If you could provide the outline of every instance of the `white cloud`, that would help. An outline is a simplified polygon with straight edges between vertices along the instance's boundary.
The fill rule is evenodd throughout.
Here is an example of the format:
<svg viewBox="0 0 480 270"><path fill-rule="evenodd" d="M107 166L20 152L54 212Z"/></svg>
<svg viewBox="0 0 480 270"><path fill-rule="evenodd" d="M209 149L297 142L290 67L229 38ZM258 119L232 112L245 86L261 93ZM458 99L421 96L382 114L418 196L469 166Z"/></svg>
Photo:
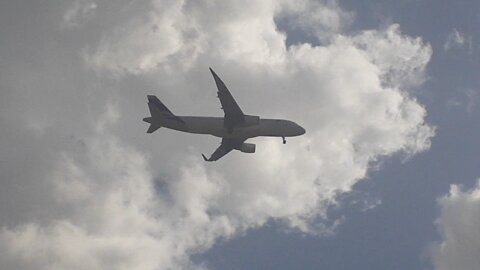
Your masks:
<svg viewBox="0 0 480 270"><path fill-rule="evenodd" d="M111 34L105 36L93 54L85 53L85 57L88 63L95 67L107 69L120 75L125 72L137 74L151 71L161 67L169 69L171 65L188 66L190 62L194 61L200 51L203 40L202 33L197 29L198 25L194 25L188 15L184 13L185 3L181 1L153 1L153 8L145 14L141 15L114 29Z"/></svg>
<svg viewBox="0 0 480 270"><path fill-rule="evenodd" d="M446 51L452 48L452 46L463 46L465 42L465 38L464 34L459 32L457 29L453 29L449 34L447 37L446 41L444 44L444 50Z"/></svg>
<svg viewBox="0 0 480 270"><path fill-rule="evenodd" d="M8 224L0 223L0 262L12 269L147 269L194 268L188 256L207 249L220 238L229 238L246 229L262 225L270 219L280 220L299 230L312 233L331 233L330 229L314 221L324 217L328 206L335 203L338 195L351 190L353 185L365 177L371 164L386 156L401 152L413 155L429 148L434 129L424 122L426 111L405 89L423 81L425 67L431 55L431 47L418 39L403 35L396 24L384 30L365 31L352 36L340 33L344 16L335 1L315 2L315 13L329 12L331 20L318 20L319 16L306 17L311 26L318 24L329 32L330 42L320 46L304 43L287 47L285 34L278 31L274 20L277 15L298 17L305 9L295 10L291 1L217 1L155 1L149 11L133 12L121 25L105 29L98 44L85 51L86 64L98 72L98 77L76 72L75 77L86 76L76 87L87 93L72 100L53 100L58 107L64 108L65 114L45 113L52 116L51 125L44 128L40 142L27 140L31 144L40 144L54 154L43 157L45 172L36 175L34 166L27 178L39 186L46 201L37 200L38 209L21 218L13 215ZM198 154L202 151L215 149L219 140L189 134L185 136L163 129L152 135L145 134L141 116L146 113L145 94L154 85L158 96L175 112L198 114L212 112L204 108L218 108L213 82L208 72L207 66L213 66L225 81L245 111L268 117L286 117L306 126L307 134L289 141L284 147L278 139L253 139L258 145L256 155L232 153L217 163L205 164ZM55 107L34 103L32 111L49 112ZM33 206L16 197L11 199L29 209ZM63 144L57 140L65 134L73 134ZM114 74L118 80L111 80L101 75ZM68 96L78 91L61 88ZM22 189L24 198L35 192ZM11 195L20 188L12 185ZM21 119L28 116L9 113ZM60 68L55 74L69 71ZM30 87L42 88L37 82ZM71 104L89 104L76 107Z"/></svg>
<svg viewBox="0 0 480 270"><path fill-rule="evenodd" d="M459 32L457 29L453 29L448 35L443 47L445 51L448 51L454 48L466 48L469 54L470 53L471 55L473 48L473 44L472 37L463 33Z"/></svg>
<svg viewBox="0 0 480 270"><path fill-rule="evenodd" d="M330 39L352 20L352 14L341 10L335 1L318 2L306 1L255 1L247 0L238 4L203 1L165 1L157 0L152 2L152 8L149 12L131 20L124 25L119 26L103 39L93 53L87 53L85 57L92 66L101 69L106 69L116 74L131 73L137 74L161 69L189 68L204 52L208 51L207 55L225 60L240 60L256 64L278 65L285 60L285 35L276 28L274 18L278 16L288 18L295 23L295 27L301 28L313 33L321 39L326 38Z"/></svg>
<svg viewBox="0 0 480 270"><path fill-rule="evenodd" d="M480 181L472 190L463 191L458 185L452 185L449 194L443 197L438 201L441 208L441 212L440 216L436 222L442 237L441 242L433 245L433 259L436 270L449 270L453 269L460 270L476 270L480 264L480 259L478 255L480 252L480 231L478 225L480 218Z"/></svg>
<svg viewBox="0 0 480 270"><path fill-rule="evenodd" d="M68 152L61 155L57 166L47 183L57 204L50 211L59 213L56 217L43 224L32 222L17 226L12 230L4 228L0 231L0 261L11 269L166 269L185 267L189 265L187 253L191 250L201 250L203 246L211 245L211 241L221 235L226 237L236 230L223 215L208 215L207 211L212 209L208 202L218 196L221 189L211 177L207 177L203 168L196 165L179 168L179 174L170 188L171 201L161 196L155 191L153 178L146 157L134 149L126 146L108 132L96 131L93 137L86 139L86 147L82 153L76 153L77 157ZM107 125L111 125L113 120L110 107L100 118Z"/></svg>
<svg viewBox="0 0 480 270"><path fill-rule="evenodd" d="M380 69L382 82L387 85L385 86L407 88L413 86L418 86L424 82L425 76L425 68L431 57L431 47L425 46L420 37L413 38L402 36L400 32L399 25L393 24L384 31L366 31L362 34L354 38L355 44L366 51L372 62L376 64Z"/></svg>
<svg viewBox="0 0 480 270"><path fill-rule="evenodd" d="M343 10L336 1L308 1L303 0L299 1L283 1L284 6L281 11L277 16L288 19L288 22L293 29L300 29L316 37L321 44L326 44L339 33L349 26L353 21L354 17L354 13Z"/></svg>
<svg viewBox="0 0 480 270"><path fill-rule="evenodd" d="M464 109L468 113L472 114L477 106L480 96L480 94L476 90L469 88L465 88L467 89L459 89L458 91L459 95L447 101L447 107L460 107Z"/></svg>
<svg viewBox="0 0 480 270"><path fill-rule="evenodd" d="M75 28L80 26L89 20L93 17L98 6L96 2L92 0L75 0L68 9L64 12L63 18L62 27L67 28Z"/></svg>
<svg viewBox="0 0 480 270"><path fill-rule="evenodd" d="M465 90L465 95L467 99L467 104L466 108L467 112L472 113L477 105L477 104L480 97L479 92L472 89L469 89Z"/></svg>

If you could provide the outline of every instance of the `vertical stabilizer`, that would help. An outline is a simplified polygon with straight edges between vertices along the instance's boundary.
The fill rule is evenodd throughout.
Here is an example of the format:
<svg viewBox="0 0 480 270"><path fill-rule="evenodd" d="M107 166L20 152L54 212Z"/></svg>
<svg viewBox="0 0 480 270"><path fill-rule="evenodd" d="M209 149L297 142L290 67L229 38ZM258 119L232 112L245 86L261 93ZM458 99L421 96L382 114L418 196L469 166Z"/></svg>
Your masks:
<svg viewBox="0 0 480 270"><path fill-rule="evenodd" d="M174 114L157 98L157 97L153 95L148 95L148 106L152 117L158 117L172 115Z"/></svg>
<svg viewBox="0 0 480 270"><path fill-rule="evenodd" d="M156 96L152 95L148 95L148 105L151 117L147 117L143 119L143 121L151 124L148 130L147 129L147 133L152 133L161 127L167 125L173 121L183 123L185 122L182 119L172 113Z"/></svg>

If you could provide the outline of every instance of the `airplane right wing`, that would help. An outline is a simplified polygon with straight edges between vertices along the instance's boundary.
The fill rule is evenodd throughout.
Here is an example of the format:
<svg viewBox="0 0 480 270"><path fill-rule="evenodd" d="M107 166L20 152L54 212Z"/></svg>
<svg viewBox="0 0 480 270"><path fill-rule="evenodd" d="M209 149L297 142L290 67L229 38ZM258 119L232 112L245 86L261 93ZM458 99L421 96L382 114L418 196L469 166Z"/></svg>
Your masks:
<svg viewBox="0 0 480 270"><path fill-rule="evenodd" d="M238 105L228 89L224 83L210 67L210 70L214 78L218 91L218 96L222 105L222 109L224 110L225 118L224 122L224 126L231 130L238 124L245 122L245 116L241 109Z"/></svg>
<svg viewBox="0 0 480 270"><path fill-rule="evenodd" d="M211 156L210 158L206 158L206 156L202 154L202 158L203 157L205 161L215 161L221 158L227 154L234 149L235 149L236 145L243 143L240 140L240 142L235 140L223 138L221 144L215 151Z"/></svg>

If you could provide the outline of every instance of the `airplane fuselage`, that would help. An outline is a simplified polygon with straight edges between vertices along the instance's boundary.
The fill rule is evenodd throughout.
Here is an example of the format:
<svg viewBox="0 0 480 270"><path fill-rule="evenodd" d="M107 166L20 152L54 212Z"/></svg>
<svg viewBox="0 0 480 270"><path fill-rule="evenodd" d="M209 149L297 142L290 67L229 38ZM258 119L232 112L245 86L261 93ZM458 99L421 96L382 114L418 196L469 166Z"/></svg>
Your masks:
<svg viewBox="0 0 480 270"><path fill-rule="evenodd" d="M185 116L179 116L177 117L183 121L169 121L153 122L152 124L188 133L203 134L207 134L222 138L229 138L243 140L260 136L281 137L289 137L302 135L306 132L301 126L291 121L279 119L263 119L257 118L257 121L248 122L239 126L234 127L232 130L227 129L224 124L224 118L220 117L207 117Z"/></svg>

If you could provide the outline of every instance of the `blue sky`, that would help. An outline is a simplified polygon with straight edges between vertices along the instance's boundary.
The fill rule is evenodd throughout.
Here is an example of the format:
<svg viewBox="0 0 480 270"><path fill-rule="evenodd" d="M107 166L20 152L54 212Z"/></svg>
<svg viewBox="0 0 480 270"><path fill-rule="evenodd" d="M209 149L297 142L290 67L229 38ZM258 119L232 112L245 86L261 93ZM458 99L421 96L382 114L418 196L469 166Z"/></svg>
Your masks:
<svg viewBox="0 0 480 270"><path fill-rule="evenodd" d="M157 0L147 1L48 0L4 2L0 4L0 206L0 264L10 269L343 269L477 269L480 238L476 224L480 218L479 153L480 54L478 49L480 10L479 1L309 1L179 1ZM175 113L181 115L221 115L209 66L221 76L244 111L259 116L291 118L308 129L304 136L288 140L287 146L274 139L253 139L258 151L252 155L234 152L214 164L204 163L200 155L218 147L218 138L185 134L163 129L148 135L141 119L147 115L146 94L155 94Z"/></svg>

